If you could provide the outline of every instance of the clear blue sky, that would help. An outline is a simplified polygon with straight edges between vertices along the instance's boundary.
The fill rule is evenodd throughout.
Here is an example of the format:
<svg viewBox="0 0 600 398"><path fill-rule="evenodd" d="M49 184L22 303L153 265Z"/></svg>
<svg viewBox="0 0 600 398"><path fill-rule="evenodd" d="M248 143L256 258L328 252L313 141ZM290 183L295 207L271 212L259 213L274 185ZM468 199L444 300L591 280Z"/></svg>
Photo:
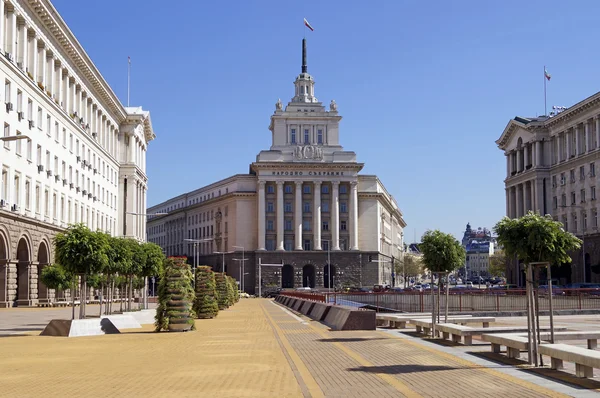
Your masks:
<svg viewBox="0 0 600 398"><path fill-rule="evenodd" d="M438 229L461 237L468 220L475 227L492 227L505 213L504 179L506 170L504 154L494 145L511 117L543 114L543 65L553 76L548 85L548 105L570 106L599 90L598 18L600 5L597 1L416 1L227 1L192 1L120 0L86 1L84 6L71 0L54 0L54 4L123 103L127 100L127 56L132 57L131 104L150 110L157 138L149 147L147 170L149 178L148 205L154 204L237 173L245 173L258 152L270 146L269 118L279 97L286 104L293 95L293 80L300 71L304 16L316 30L307 32L309 71L315 78L316 97L327 105L334 98L343 117L339 139L346 150L355 151L365 174L376 174L395 197L408 224L405 232L408 242L428 229Z"/></svg>

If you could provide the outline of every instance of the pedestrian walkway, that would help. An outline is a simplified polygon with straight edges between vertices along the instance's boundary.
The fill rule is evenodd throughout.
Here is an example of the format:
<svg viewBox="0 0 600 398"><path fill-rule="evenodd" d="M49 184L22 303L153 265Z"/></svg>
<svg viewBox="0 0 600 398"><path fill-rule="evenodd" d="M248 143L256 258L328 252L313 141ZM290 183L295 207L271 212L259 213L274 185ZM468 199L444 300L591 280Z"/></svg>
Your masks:
<svg viewBox="0 0 600 398"><path fill-rule="evenodd" d="M485 366L479 358L476 362L452 354L451 350L412 338L399 338L385 331L360 331L332 332L319 323L297 316L268 299L244 299L212 320L197 320L197 332L183 333L153 333L150 327L117 335L77 338L62 338L31 336L0 338L0 397L76 397L101 395L116 397L420 397L495 397L506 395L524 397L558 397L577 396L577 390L529 374L526 378L508 374L489 362ZM3 317L11 311L3 311L0 315L0 329Z"/></svg>

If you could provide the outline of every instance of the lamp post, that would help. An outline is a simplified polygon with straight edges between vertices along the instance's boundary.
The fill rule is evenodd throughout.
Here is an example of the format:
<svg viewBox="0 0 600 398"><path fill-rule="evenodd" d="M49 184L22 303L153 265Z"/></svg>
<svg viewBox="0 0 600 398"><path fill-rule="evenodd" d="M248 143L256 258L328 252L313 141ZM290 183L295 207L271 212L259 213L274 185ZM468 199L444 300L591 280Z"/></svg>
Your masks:
<svg viewBox="0 0 600 398"><path fill-rule="evenodd" d="M372 262L377 263L382 263L384 264L393 262L390 260L372 260ZM404 279L404 276L403 277Z"/></svg>
<svg viewBox="0 0 600 398"><path fill-rule="evenodd" d="M193 243L194 249L194 258L193 271L194 287L195 285L196 273L196 269L199 264L198 263L198 259L199 253L198 248L198 244L204 242L211 241L214 239L210 238L205 238L207 239L199 239L201 240L193 239L184 239L184 242Z"/></svg>
<svg viewBox="0 0 600 398"><path fill-rule="evenodd" d="M275 267L279 267L281 270L283 266L283 261L279 264L270 264L262 263L262 258L259 258L258 267L259 265L259 273L258 271L259 277L258 283L259 291L259 297L262 297L262 266Z"/></svg>
<svg viewBox="0 0 600 398"><path fill-rule="evenodd" d="M127 212L125 213L134 216L140 216L149 217L154 216L165 215L170 214L165 212L147 213L131 212ZM147 303L148 295L148 279L146 276L144 279L145 284L144 289L144 295L143 299L144 303L144 309L148 309L148 301ZM148 241L147 240L146 237L146 233L144 230L144 242ZM125 226L126 224L126 219L125 221Z"/></svg>
<svg viewBox="0 0 600 398"><path fill-rule="evenodd" d="M331 293L331 286L333 278L333 277L331 273L330 246L331 242L332 241L325 239L320 240L323 242L327 242L327 254L328 258L327 265L327 273L328 285L329 293Z"/></svg>
<svg viewBox="0 0 600 398"><path fill-rule="evenodd" d="M583 216L581 221L582 229L582 262L583 266L582 273L582 279L583 283L586 283L586 274L585 253L585 226L583 223ZM560 208L574 208L584 210L586 210L585 207L578 205L572 205L568 206L564 205L561 205Z"/></svg>
<svg viewBox="0 0 600 398"><path fill-rule="evenodd" d="M26 135L18 134L20 135L8 136L0 137L0 141L3 142L8 142L20 140L25 139L30 139L30 137Z"/></svg>
<svg viewBox="0 0 600 398"><path fill-rule="evenodd" d="M241 258L242 263L241 268L241 272L240 277L241 275L241 281L242 291L246 291L244 289L244 284L245 276L244 278L245 266L245 250L244 246L233 245L232 247L235 249L242 249L242 260Z"/></svg>
<svg viewBox="0 0 600 398"><path fill-rule="evenodd" d="M228 254L235 253L234 251L230 251L224 252L216 251L212 253L215 254L221 254L222 256L222 268L221 272L224 273L225 273L225 254Z"/></svg>

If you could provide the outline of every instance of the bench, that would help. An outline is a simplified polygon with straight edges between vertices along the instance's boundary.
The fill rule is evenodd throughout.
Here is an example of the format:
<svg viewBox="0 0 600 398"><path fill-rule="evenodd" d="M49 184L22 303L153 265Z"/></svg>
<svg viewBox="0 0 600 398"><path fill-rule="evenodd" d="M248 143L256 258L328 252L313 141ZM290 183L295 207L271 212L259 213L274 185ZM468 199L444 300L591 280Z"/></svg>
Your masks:
<svg viewBox="0 0 600 398"><path fill-rule="evenodd" d="M528 338L518 333L507 333L503 334L481 334L482 341L483 340L491 343L491 350L495 353L500 353L501 346L507 346L507 356L510 358L519 358L521 350L525 351L528 350Z"/></svg>
<svg viewBox="0 0 600 398"><path fill-rule="evenodd" d="M600 337L600 331L564 331L560 332L554 332L554 342L558 341L573 340L587 340L587 345L588 349L593 349L597 348L597 341ZM551 336L550 332L544 332L539 334L542 341L551 341Z"/></svg>
<svg viewBox="0 0 600 398"><path fill-rule="evenodd" d="M580 347L564 344L544 344L539 346L539 353L551 357L551 368L557 370L563 368L563 361L572 362L576 364L576 376L582 378L593 378L593 368L600 368L600 352Z"/></svg>
<svg viewBox="0 0 600 398"><path fill-rule="evenodd" d="M525 327L516 327L508 327L490 328L489 330L485 330L481 336L482 341L491 342L491 350L495 353L500 353L501 346L507 346L507 357L518 359L520 356L520 351L528 351L528 338L526 333L528 329ZM564 331L568 328L564 327L555 327L555 336L561 333L569 333ZM540 328L540 337L547 333L549 335L549 328ZM491 334L498 329L503 329L505 333Z"/></svg>
<svg viewBox="0 0 600 398"><path fill-rule="evenodd" d="M393 328L398 328L402 329L406 328L406 324L412 319L431 319L431 314L425 314L419 313L421 314L377 314L378 326L387 326ZM471 315L461 315L457 316L449 316L449 318L458 318L471 317Z"/></svg>
<svg viewBox="0 0 600 398"><path fill-rule="evenodd" d="M448 318L446 324L459 324L464 325L470 323L482 323L485 328L488 327L490 322L495 322L495 317L461 317L459 318ZM414 325L416 327L416 331L420 333L429 334L432 324L431 320L429 320L418 318L413 318L409 320L409 323Z"/></svg>

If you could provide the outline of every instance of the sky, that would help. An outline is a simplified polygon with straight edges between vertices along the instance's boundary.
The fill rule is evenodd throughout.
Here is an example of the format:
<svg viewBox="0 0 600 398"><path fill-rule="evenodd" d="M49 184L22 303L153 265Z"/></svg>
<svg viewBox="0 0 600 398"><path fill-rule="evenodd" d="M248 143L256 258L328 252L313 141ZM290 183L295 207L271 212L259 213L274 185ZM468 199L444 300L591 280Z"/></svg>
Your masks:
<svg viewBox="0 0 600 398"><path fill-rule="evenodd" d="M405 240L418 240L427 229L438 229L461 238L466 225L491 228L505 215L505 156L495 143L512 117L544 115L543 67L553 76L547 87L547 106L571 106L598 91L600 55L597 44L600 1L581 0L567 4L563 1L454 1L384 0L376 2L344 0L290 2L282 1L201 1L113 0L93 1L53 0L54 5L123 104L127 105L127 56L131 57L130 105L149 109L157 138L148 145L147 165L149 206L238 173L247 173L257 154L272 145L268 125L278 97L285 104L293 97L293 82L301 68L301 41L304 34L308 42L308 71L315 79L315 96L326 105L335 98L341 116L340 141L345 150L357 152L357 160L365 164L362 174L376 174L395 198L406 222ZM315 28L313 32L304 29L303 17Z"/></svg>

